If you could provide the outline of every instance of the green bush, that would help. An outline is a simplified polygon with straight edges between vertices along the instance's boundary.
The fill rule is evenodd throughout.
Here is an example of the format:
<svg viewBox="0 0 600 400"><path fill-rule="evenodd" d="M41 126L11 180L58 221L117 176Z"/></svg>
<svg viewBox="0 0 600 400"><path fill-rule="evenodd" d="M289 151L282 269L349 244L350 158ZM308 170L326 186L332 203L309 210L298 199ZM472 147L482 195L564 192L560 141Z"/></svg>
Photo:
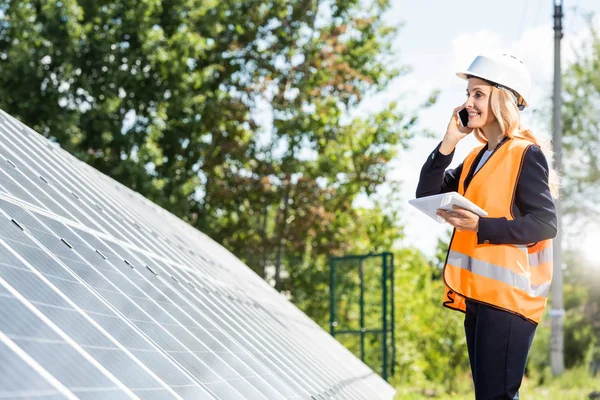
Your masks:
<svg viewBox="0 0 600 400"><path fill-rule="evenodd" d="M597 341L592 324L585 316L583 312L583 305L587 303L588 293L586 288L578 285L564 284L564 304L566 312L564 320L564 346L565 368L570 368L589 365L590 354ZM537 329L528 362L527 373L531 378L536 379L538 384L543 384L551 377L550 370L550 352L551 320L548 314L550 309L551 299L549 299L548 306L540 324Z"/></svg>
<svg viewBox="0 0 600 400"><path fill-rule="evenodd" d="M449 392L455 391L461 381L470 383L469 364L463 325L464 314L444 308L441 304L444 291L442 281L432 279L436 269L417 250L405 249L399 255L396 270L396 363L397 373L392 382L398 386L413 386L428 387Z"/></svg>

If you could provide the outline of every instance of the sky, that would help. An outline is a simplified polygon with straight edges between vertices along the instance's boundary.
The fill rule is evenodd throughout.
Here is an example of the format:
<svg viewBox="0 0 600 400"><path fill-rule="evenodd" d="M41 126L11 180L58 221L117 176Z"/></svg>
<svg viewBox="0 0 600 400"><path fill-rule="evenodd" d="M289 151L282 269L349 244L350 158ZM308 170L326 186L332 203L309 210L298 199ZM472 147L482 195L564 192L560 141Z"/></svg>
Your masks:
<svg viewBox="0 0 600 400"><path fill-rule="evenodd" d="M391 101L398 99L398 93L402 93L401 103L415 110L435 88L441 91L436 104L420 114L420 127L434 131L435 138L416 138L409 149L400 153L389 176L403 181L401 206L406 237L402 244L416 246L429 256L434 254L438 237L443 237L450 225L440 225L406 203L414 196L421 166L443 136L453 109L464 102L466 82L455 76L456 71L466 69L478 53L494 51L509 51L520 57L528 67L532 76L531 107L522 113L522 124L532 129L537 136L549 139L551 135L550 124L542 119L536 111L549 104L553 86L554 61L553 0L514 0L492 1L437 0L423 1L392 0L392 7L386 16L388 23L403 24L395 44L398 62L411 68L410 73L393 81L387 90L364 101L357 113L368 113L378 110ZM589 28L582 16L587 12L594 12L600 15L600 0L564 0L562 54L563 70L588 36ZM477 143L471 136L459 142L451 168L457 166ZM600 242L600 235L589 232L581 243L583 253L591 257L594 244ZM572 245L573 239L566 236L565 245Z"/></svg>

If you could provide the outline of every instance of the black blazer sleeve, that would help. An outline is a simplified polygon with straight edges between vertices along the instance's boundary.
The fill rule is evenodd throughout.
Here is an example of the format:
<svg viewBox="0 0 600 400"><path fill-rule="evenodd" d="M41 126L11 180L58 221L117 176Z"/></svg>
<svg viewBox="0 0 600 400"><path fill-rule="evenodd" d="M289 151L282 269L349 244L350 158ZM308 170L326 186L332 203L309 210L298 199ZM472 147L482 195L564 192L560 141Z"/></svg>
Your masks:
<svg viewBox="0 0 600 400"><path fill-rule="evenodd" d="M518 180L513 207L514 220L508 220L504 218L479 218L478 240L479 244L485 243L496 244L532 244L544 240L554 238L557 233L557 219L555 207L548 184L549 170L546 158L539 147L532 145L526 151L521 172Z"/></svg>
<svg viewBox="0 0 600 400"><path fill-rule="evenodd" d="M446 170L452 160L454 155L454 151L448 155L444 155L439 152L440 143L428 157L421 170L419 182L417 186L416 195L417 198L439 194L458 190L458 184L462 169L462 163L456 169Z"/></svg>

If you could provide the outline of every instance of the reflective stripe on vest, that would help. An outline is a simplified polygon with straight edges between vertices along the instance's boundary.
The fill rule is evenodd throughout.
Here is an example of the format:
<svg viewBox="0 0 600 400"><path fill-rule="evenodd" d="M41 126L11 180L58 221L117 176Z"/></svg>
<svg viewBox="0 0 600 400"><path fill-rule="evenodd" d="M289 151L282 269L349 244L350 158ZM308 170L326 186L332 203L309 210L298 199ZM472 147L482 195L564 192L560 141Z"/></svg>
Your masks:
<svg viewBox="0 0 600 400"><path fill-rule="evenodd" d="M475 259L466 255L454 251L450 251L448 256L447 263L457 267L465 269L474 274L499 281L524 291L533 297L538 296L546 298L549 294L550 284L546 283L538 285L532 285L531 280L526 276L517 274L511 270L506 268L483 261Z"/></svg>
<svg viewBox="0 0 600 400"><path fill-rule="evenodd" d="M528 258L530 267L535 267L550 262L552 262L553 258L552 247L548 247L540 251L540 252L528 255Z"/></svg>
<svg viewBox="0 0 600 400"><path fill-rule="evenodd" d="M443 277L446 288L444 300L444 306L454 309L465 311L467 298L491 305L520 315L535 323L539 322L545 308L552 278L552 252L551 239L530 245L479 244L476 232L454 230L443 272ZM472 178L468 188L465 188L465 181L482 147L473 150L465 159L459 181L459 193L475 203L488 212L488 218L505 218L513 221L512 207L525 152L532 143L519 139L510 139L500 145L483 166Z"/></svg>

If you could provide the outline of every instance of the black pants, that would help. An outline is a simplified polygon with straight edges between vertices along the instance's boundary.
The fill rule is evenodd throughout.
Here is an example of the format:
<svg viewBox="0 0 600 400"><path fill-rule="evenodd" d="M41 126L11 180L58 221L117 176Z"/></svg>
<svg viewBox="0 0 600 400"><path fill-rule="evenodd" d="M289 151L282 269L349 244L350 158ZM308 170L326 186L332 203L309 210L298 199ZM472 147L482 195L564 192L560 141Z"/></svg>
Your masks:
<svg viewBox="0 0 600 400"><path fill-rule="evenodd" d="M518 391L521 384L530 347L534 337L536 325L517 315L472 301L466 300L466 314L464 323L469 356L475 389L475 396L477 400L490 400L519 399Z"/></svg>

